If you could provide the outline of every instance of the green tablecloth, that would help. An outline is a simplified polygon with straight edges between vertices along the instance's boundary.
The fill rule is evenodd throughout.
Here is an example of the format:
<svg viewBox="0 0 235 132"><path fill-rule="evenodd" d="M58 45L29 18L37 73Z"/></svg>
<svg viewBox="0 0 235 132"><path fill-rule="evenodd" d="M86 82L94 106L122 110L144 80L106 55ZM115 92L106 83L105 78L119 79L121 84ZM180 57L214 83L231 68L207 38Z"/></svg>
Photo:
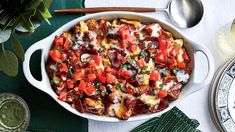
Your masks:
<svg viewBox="0 0 235 132"><path fill-rule="evenodd" d="M0 92L7 92L14 93L22 97L26 101L29 106L31 114L30 128L44 128L49 129L60 132L86 132L88 128L87 126L88 124L86 119L77 116L67 111L46 94L29 84L25 78L22 71L22 65L20 62L19 72L18 76L13 78L7 76L0 72ZM54 0L51 5L50 10L53 16L53 18L49 20L52 23L49 25L44 21L40 27L35 31L35 33L30 36L18 36L18 38L22 43L25 50L30 46L36 42L48 36L62 25L66 23L75 18L82 16L84 14L54 14L53 11L55 9L69 8L84 7L84 0ZM33 73L36 78L40 78L40 52L34 54L32 59L31 68ZM6 43L6 48L8 48L10 44Z"/></svg>

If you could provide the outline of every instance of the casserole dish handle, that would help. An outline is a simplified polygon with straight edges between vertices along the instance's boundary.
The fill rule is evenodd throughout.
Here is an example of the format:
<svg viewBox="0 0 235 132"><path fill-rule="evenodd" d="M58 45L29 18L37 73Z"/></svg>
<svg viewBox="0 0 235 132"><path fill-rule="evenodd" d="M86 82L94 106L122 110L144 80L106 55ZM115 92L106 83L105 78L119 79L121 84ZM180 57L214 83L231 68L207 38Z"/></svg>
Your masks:
<svg viewBox="0 0 235 132"><path fill-rule="evenodd" d="M45 75L42 74L42 80L40 80L40 81L34 78L30 70L30 62L32 54L36 51L41 50L42 52L42 56L43 54L43 45L46 39L44 39L34 44L28 48L25 54L25 59L23 63L23 69L26 79L35 87L47 93L49 93L48 89L41 89L46 87L46 79ZM43 59L43 56L40 58ZM45 70L43 69L42 69L40 70ZM42 60L41 61L42 63Z"/></svg>
<svg viewBox="0 0 235 132"><path fill-rule="evenodd" d="M195 76L193 76L193 80L191 81L194 81L190 84L191 86L192 87L188 90L186 95L188 95L197 91L204 87L209 85L213 77L214 71L214 62L213 57L210 51L205 47L201 45L195 44L193 45L194 55L195 56L197 52L202 52L205 56L207 60L207 63L208 71L205 78L200 82L195 81Z"/></svg>

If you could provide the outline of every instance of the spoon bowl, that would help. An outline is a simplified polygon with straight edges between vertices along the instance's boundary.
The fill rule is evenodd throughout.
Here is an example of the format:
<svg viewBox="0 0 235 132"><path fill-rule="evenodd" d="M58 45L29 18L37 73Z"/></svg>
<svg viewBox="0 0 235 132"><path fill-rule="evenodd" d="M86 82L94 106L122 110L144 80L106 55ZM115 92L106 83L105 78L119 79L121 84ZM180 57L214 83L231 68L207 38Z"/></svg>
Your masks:
<svg viewBox="0 0 235 132"><path fill-rule="evenodd" d="M198 24L202 18L203 16L204 11L202 2L199 0L171 0L168 5L166 10L165 8L165 10L168 14L172 23L179 27L184 28L189 28L194 26Z"/></svg>

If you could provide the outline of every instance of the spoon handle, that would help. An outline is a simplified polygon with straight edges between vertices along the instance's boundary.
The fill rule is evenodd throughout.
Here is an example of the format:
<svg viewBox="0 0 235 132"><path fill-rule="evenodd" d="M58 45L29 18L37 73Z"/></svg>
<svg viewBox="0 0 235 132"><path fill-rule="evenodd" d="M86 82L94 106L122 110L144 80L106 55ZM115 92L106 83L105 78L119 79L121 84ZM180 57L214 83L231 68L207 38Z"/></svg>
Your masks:
<svg viewBox="0 0 235 132"><path fill-rule="evenodd" d="M156 10L155 8L151 8L137 7L94 7L92 8L82 8L66 9L58 10L54 10L54 12L59 13L94 13L98 12L111 11L124 11L139 12L155 12Z"/></svg>

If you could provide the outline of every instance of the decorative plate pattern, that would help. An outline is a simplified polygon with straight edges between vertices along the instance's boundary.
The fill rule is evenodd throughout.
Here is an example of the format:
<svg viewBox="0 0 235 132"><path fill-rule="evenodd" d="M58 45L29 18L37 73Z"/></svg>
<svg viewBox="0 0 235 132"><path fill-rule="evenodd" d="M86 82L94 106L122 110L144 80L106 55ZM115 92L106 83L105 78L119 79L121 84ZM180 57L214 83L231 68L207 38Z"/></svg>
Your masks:
<svg viewBox="0 0 235 132"><path fill-rule="evenodd" d="M220 76L220 78L215 91L215 110L217 114L217 116L221 126L223 127L224 131L231 132L235 132L235 109L235 60L231 61L232 62L228 64L222 73L222 74L216 76ZM213 82L216 83L218 82Z"/></svg>

